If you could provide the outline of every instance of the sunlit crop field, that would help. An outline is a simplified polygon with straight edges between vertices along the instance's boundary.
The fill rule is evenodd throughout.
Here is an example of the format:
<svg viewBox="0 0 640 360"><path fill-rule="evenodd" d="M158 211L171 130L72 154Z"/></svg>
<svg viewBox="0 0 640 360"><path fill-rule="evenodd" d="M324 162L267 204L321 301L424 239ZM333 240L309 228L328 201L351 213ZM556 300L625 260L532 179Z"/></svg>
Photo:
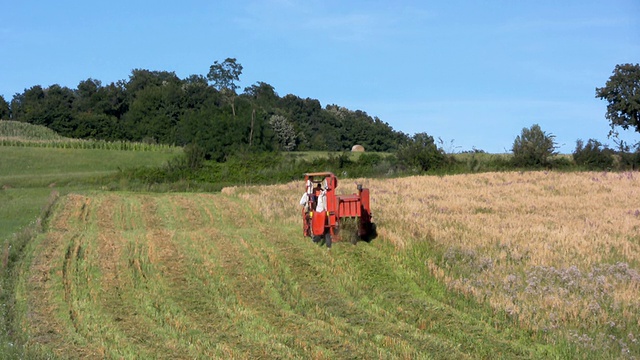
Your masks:
<svg viewBox="0 0 640 360"><path fill-rule="evenodd" d="M96 193L61 197L48 224L48 231L30 243L17 289L18 322L24 332L25 353L92 358L398 358L631 358L640 356L639 276L640 176L636 173L578 173L530 172L371 180L357 180L371 189L372 207L380 236L370 243L336 243L331 254L302 237L298 200L303 189L302 181L275 186L225 188L221 194L156 194ZM344 180L338 185L343 193L355 192L355 180Z"/></svg>
<svg viewBox="0 0 640 360"><path fill-rule="evenodd" d="M386 180L361 180L372 192L372 205L381 240L393 244L397 250L411 251L429 243L440 256L422 259L425 267L452 290L469 295L514 319L523 328L566 337L589 349L609 349L615 354L640 353L640 272L640 176L637 172L605 173L512 172L436 177L416 177ZM284 218L293 223L297 220L292 204L296 194L291 185L270 188L263 188L251 203L276 218ZM267 196L267 192L286 193L291 189L292 195L282 200ZM351 182L341 184L341 191L350 192L355 188Z"/></svg>

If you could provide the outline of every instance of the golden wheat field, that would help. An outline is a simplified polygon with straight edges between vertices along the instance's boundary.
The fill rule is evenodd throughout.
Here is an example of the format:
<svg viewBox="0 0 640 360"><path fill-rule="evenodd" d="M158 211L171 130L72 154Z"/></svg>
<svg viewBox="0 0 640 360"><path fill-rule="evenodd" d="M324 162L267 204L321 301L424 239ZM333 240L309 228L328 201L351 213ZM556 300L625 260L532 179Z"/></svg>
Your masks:
<svg viewBox="0 0 640 360"><path fill-rule="evenodd" d="M380 241L392 242L397 249L406 249L426 241L440 250L440 258L424 258L424 265L451 289L468 294L515 319L525 328L547 331L556 329L586 329L593 326L617 327L625 336L625 344L637 344L639 334L625 331L640 326L640 274L638 270L640 254L640 174L636 172L615 173L599 172L571 173L545 172L514 172L459 175L438 177L427 176L380 180L369 179L342 181L337 189L346 194L355 190L354 182L361 182L371 189L372 207ZM249 189L235 188L224 189L225 194L238 193L265 215L294 223L299 221L295 202L300 190L296 183ZM587 346L598 343L597 339L581 336L579 330L570 333ZM284 196L269 196L276 193Z"/></svg>

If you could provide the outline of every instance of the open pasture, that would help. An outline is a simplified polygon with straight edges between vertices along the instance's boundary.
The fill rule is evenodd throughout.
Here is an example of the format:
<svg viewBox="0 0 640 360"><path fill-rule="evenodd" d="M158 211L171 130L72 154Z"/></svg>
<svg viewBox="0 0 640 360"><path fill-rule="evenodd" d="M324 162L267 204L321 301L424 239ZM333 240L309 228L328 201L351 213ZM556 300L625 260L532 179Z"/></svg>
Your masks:
<svg viewBox="0 0 640 360"><path fill-rule="evenodd" d="M640 176L636 173L575 173L534 172L358 180L372 190L372 207L380 236L369 244L337 243L330 254L301 236L298 200L302 191L302 181L282 185L226 188L221 194L144 194L112 193L70 194L60 199L48 224L48 230L31 242L16 287L17 313L27 355L53 354L62 357L72 354L88 358L522 358L630 358L640 356L639 287ZM344 180L338 189L348 193L355 189L352 180Z"/></svg>
<svg viewBox="0 0 640 360"><path fill-rule="evenodd" d="M0 241L8 238L35 219L52 191L64 193L71 191L77 192L96 187L98 179L123 169L144 166L159 166L180 154L183 150L176 148L165 151L144 152L97 149L79 149L36 147L0 146Z"/></svg>

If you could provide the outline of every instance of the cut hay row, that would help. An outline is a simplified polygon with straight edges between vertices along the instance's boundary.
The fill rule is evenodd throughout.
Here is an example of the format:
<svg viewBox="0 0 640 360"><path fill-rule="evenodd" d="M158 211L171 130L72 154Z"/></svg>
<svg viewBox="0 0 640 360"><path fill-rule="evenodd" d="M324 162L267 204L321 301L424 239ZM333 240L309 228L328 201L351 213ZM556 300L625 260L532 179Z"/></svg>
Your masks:
<svg viewBox="0 0 640 360"><path fill-rule="evenodd" d="M497 320L488 321L487 309L456 296L444 298L445 289L435 281L426 267L418 267L409 272L402 268L411 265L385 240L362 246L336 246L331 254L301 238L299 226L286 218L282 221L271 218L273 214L235 195L139 195L98 194L90 196L69 195L61 200L45 234L32 244L34 254L16 298L25 310L18 322L25 332L27 355L40 354L94 358L418 358L431 354L436 357L464 358L473 357L516 358L548 353L545 347L522 345L517 331L506 338L500 330L508 324ZM283 198L294 194L293 185Z"/></svg>

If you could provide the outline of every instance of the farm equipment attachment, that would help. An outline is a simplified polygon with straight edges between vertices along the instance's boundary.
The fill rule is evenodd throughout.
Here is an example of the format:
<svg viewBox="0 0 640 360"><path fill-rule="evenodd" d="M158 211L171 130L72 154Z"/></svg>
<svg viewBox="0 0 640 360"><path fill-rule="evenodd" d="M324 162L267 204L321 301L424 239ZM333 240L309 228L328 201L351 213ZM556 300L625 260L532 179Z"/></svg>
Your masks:
<svg viewBox="0 0 640 360"><path fill-rule="evenodd" d="M306 189L301 200L303 223L303 235L311 238L316 243L324 241L329 248L332 241L341 241L340 231L347 219L353 219L357 227L356 237L351 236L351 242L355 244L359 240L370 241L377 236L376 227L372 220L372 213L370 207L370 197L369 189L363 188L361 184L357 184L357 193L349 195L337 195L338 179L332 172L304 173Z"/></svg>

